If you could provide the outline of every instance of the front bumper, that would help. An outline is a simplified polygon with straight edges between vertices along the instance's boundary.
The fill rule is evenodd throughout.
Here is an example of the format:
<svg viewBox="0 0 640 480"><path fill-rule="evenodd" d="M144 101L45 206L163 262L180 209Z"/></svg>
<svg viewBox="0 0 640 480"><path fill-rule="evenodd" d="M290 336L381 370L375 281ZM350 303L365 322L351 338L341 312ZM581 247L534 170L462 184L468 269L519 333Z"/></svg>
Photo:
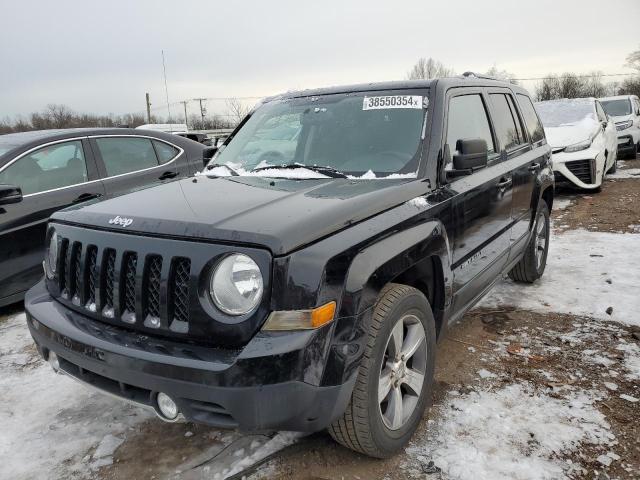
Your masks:
<svg viewBox="0 0 640 480"><path fill-rule="evenodd" d="M320 386L320 378L331 325L314 331L282 332L271 335L259 334L241 350L226 350L156 339L101 323L71 311L52 299L41 282L27 293L25 300L28 327L43 357L48 358L50 352L56 352L62 372L111 395L155 409L155 396L162 391L175 401L186 420L218 427L255 431L272 430L315 431L323 429L344 412L357 377L353 375L342 385Z"/></svg>
<svg viewBox="0 0 640 480"><path fill-rule="evenodd" d="M560 185L565 184L572 184L580 188L587 189L593 189L599 187L602 182L602 173L605 166L605 154L594 148L590 148L581 151L568 153L563 151L553 154L553 167L556 184Z"/></svg>
<svg viewBox="0 0 640 480"><path fill-rule="evenodd" d="M626 154L630 153L634 151L636 145L640 140L635 139L633 135L629 133L623 133L627 131L621 131L617 138L617 151L618 155L622 154Z"/></svg>

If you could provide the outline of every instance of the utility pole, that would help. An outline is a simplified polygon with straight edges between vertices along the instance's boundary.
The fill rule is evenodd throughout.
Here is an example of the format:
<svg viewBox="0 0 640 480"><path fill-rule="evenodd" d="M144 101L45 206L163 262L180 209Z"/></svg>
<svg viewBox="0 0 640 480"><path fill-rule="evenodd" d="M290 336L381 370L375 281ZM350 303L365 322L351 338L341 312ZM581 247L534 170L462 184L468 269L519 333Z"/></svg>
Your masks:
<svg viewBox="0 0 640 480"><path fill-rule="evenodd" d="M151 105L149 93L146 93L146 100L147 116L147 120L148 124L151 124Z"/></svg>
<svg viewBox="0 0 640 480"><path fill-rule="evenodd" d="M188 101L183 101L179 103L182 103L184 107L184 112L185 124L187 127L187 131L188 129L187 112L187 105Z"/></svg>
<svg viewBox="0 0 640 480"><path fill-rule="evenodd" d="M198 100L199 102L201 114L202 123L202 127L204 130L204 124L206 112L206 107L203 106L202 101L207 99L203 98L197 98L194 100Z"/></svg>

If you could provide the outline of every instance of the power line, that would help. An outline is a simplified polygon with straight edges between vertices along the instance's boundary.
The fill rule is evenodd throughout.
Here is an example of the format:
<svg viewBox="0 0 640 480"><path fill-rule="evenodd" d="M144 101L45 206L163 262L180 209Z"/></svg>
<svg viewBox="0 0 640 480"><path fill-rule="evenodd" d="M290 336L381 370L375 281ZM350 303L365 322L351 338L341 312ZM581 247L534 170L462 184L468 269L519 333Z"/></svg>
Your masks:
<svg viewBox="0 0 640 480"><path fill-rule="evenodd" d="M570 74L576 77L583 78L592 78L609 77L626 76L630 76L639 75L636 73L618 73L614 74ZM512 80L523 81L544 80L548 80L558 78L563 75L558 75L556 76L539 77L527 78L515 78Z"/></svg>

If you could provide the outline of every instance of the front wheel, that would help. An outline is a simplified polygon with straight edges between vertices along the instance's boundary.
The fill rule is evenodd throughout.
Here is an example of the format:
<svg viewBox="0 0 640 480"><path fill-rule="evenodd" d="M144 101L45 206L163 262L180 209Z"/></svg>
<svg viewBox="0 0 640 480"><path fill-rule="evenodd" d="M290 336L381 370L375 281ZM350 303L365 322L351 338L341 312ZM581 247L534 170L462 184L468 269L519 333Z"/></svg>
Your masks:
<svg viewBox="0 0 640 480"><path fill-rule="evenodd" d="M545 201L541 198L531 238L526 248L524 255L521 259L512 269L509 273L509 277L515 281L526 283L533 283L543 275L546 265L549 245L550 231L549 209Z"/></svg>
<svg viewBox="0 0 640 480"><path fill-rule="evenodd" d="M427 299L419 290L405 285L389 284L382 291L375 306L362 362L350 402L344 414L329 427L329 433L337 442L351 449L372 457L385 458L398 452L407 444L420 422L429 398L433 379L436 339L434 319Z"/></svg>

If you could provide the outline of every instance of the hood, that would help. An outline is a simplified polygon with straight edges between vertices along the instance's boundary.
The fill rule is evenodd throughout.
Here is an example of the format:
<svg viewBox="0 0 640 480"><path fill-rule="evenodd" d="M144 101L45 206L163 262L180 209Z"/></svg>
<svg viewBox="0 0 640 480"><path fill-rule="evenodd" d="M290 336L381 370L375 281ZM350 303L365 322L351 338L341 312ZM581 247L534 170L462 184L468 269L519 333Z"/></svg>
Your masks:
<svg viewBox="0 0 640 480"><path fill-rule="evenodd" d="M615 123L619 123L635 119L633 114L627 114L629 115L615 116L610 116L611 120Z"/></svg>
<svg viewBox="0 0 640 480"><path fill-rule="evenodd" d="M339 179L297 180L255 177L233 177L213 178L198 176L145 189L105 201L66 209L55 213L51 219L130 233L153 234L268 247L274 255L282 255L427 192L427 183L416 179L386 180L361 180Z"/></svg>
<svg viewBox="0 0 640 480"><path fill-rule="evenodd" d="M598 122L590 118L586 118L574 124L569 124L556 127L544 127L546 137L548 142L552 148L563 148L593 138L601 126Z"/></svg>

